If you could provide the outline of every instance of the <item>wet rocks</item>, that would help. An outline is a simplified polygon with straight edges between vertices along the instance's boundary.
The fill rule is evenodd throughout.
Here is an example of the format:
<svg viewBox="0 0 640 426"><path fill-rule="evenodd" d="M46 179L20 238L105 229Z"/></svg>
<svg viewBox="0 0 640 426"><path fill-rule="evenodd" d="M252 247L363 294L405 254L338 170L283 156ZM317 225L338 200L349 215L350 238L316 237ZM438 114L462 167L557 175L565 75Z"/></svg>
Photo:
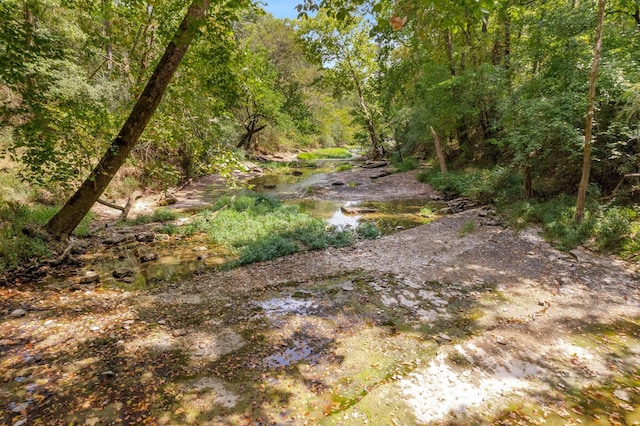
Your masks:
<svg viewBox="0 0 640 426"><path fill-rule="evenodd" d="M378 211L376 208L369 207L347 206L342 206L341 209L342 213L345 214L356 215L360 214L375 213Z"/></svg>
<svg viewBox="0 0 640 426"><path fill-rule="evenodd" d="M117 269L112 272L112 276L120 281L130 283L134 281L134 271L130 269Z"/></svg>

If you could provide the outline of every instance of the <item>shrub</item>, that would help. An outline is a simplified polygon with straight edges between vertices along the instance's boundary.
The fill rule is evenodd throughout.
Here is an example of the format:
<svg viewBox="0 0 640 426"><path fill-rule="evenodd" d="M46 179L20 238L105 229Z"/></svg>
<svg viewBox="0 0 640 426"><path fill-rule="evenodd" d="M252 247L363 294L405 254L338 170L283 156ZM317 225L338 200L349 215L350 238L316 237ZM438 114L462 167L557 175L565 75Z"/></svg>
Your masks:
<svg viewBox="0 0 640 426"><path fill-rule="evenodd" d="M631 209L619 207L615 207L606 210L598 222L597 227L597 244L598 248L604 251L619 251L625 244L629 240L632 229L632 221L636 215L635 211Z"/></svg>
<svg viewBox="0 0 640 426"><path fill-rule="evenodd" d="M375 239L377 238L382 234L374 222L363 222L359 224L356 230L357 235L361 238L366 239Z"/></svg>

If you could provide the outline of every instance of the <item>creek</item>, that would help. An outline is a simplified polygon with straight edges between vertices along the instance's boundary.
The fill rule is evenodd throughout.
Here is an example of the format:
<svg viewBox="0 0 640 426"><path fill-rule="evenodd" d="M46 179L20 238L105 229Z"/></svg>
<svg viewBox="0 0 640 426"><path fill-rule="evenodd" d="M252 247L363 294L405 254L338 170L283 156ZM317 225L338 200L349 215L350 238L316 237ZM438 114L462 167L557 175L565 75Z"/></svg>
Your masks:
<svg viewBox="0 0 640 426"><path fill-rule="evenodd" d="M291 167L279 168L244 182L240 187L233 189L222 186L218 183L201 188L201 198L208 206L224 195L244 193L248 191L262 193L279 199L288 204L297 205L301 211L315 218L319 218L340 229L356 229L361 223L372 222L383 236L430 222L435 218L420 216L420 210L427 206L436 210L441 206L432 201L423 199L410 199L387 201L346 200L330 199L319 199L313 196L313 188L334 185L335 173L344 162L324 162L321 167ZM164 234L155 233L154 246L146 246L134 241L121 245L107 246L100 244L79 257L85 265L81 268L63 271L56 280L66 285L71 285L75 282L85 280L88 274L98 274L100 283L132 289L144 288L159 282L171 282L209 268L220 266L230 258L223 248L212 246L204 235L199 236L171 238ZM124 279L113 278L115 270L127 275ZM155 228L151 227L134 230L139 235ZM151 249L153 253L153 259L141 260ZM179 222L188 222L189 218L181 218ZM344 188L356 184L349 181ZM116 232L132 232L125 229Z"/></svg>

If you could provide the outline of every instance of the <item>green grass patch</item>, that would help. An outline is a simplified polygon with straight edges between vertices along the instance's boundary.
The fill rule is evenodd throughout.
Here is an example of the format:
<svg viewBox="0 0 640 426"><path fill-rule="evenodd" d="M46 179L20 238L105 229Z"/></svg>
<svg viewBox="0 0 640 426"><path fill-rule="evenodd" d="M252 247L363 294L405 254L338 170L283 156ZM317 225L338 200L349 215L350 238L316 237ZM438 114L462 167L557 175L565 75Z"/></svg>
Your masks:
<svg viewBox="0 0 640 426"><path fill-rule="evenodd" d="M320 250L329 247L340 247L349 245L359 238L366 238L374 230L340 230L326 224L323 220L314 218L300 211L299 206L283 203L272 197L260 194L249 194L244 196L223 197L210 209L201 212L194 216L192 223L183 228L164 224L162 231L171 235L183 235L188 230L190 236L198 232L207 234L209 239L216 244L224 247L236 257L228 266L234 266L263 261L307 250Z"/></svg>
<svg viewBox="0 0 640 426"><path fill-rule="evenodd" d="M128 224L138 225L151 223L158 222L168 222L176 219L179 217L178 213L169 209L163 208L159 208L154 211L151 215L144 215L137 217L131 221L127 221Z"/></svg>
<svg viewBox="0 0 640 426"><path fill-rule="evenodd" d="M351 153L347 148L322 148L311 152L307 152L298 154L297 158L304 161L314 160L321 159L345 159L353 157Z"/></svg>

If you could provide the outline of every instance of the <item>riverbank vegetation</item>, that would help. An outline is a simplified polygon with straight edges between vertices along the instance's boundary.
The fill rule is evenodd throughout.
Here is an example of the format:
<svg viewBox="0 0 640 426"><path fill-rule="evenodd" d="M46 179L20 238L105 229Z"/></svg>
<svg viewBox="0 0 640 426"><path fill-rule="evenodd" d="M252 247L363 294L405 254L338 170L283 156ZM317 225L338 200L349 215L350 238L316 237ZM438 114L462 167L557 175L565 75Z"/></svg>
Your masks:
<svg viewBox="0 0 640 426"><path fill-rule="evenodd" d="M422 177L449 196L465 196L483 203L495 203L514 227L538 222L557 246L568 249L580 243L633 258L637 256L640 142L640 8L636 2L623 0L567 2L554 0L524 3L482 0L473 2L324 0L302 3L300 19L278 20L257 6L235 1L208 6L206 18L187 33L194 38L153 116L105 192L116 198L125 198L138 188L161 190L213 172L228 176L251 160L276 151L300 152L298 159L349 154L345 147L359 146L369 158L387 157L402 171L422 165L447 164L450 173L426 172ZM43 226L88 176L101 176L95 168L104 153L113 152L117 134L156 69L162 71L161 57L180 30L180 19L189 15L188 1L172 0L149 2L64 2L56 0L6 0L0 6L0 17L5 29L0 35L0 149L9 159L0 170L2 225L3 268L12 268L22 260L44 256L46 244L22 230L30 224ZM575 200L585 163L590 165L587 210L582 221L576 219ZM587 111L594 110L589 162L583 162ZM65 237L68 230L48 226L54 237ZM601 50L596 36L599 22L603 24ZM590 81L596 83L593 101L588 97ZM285 252L294 246L281 243Z"/></svg>

